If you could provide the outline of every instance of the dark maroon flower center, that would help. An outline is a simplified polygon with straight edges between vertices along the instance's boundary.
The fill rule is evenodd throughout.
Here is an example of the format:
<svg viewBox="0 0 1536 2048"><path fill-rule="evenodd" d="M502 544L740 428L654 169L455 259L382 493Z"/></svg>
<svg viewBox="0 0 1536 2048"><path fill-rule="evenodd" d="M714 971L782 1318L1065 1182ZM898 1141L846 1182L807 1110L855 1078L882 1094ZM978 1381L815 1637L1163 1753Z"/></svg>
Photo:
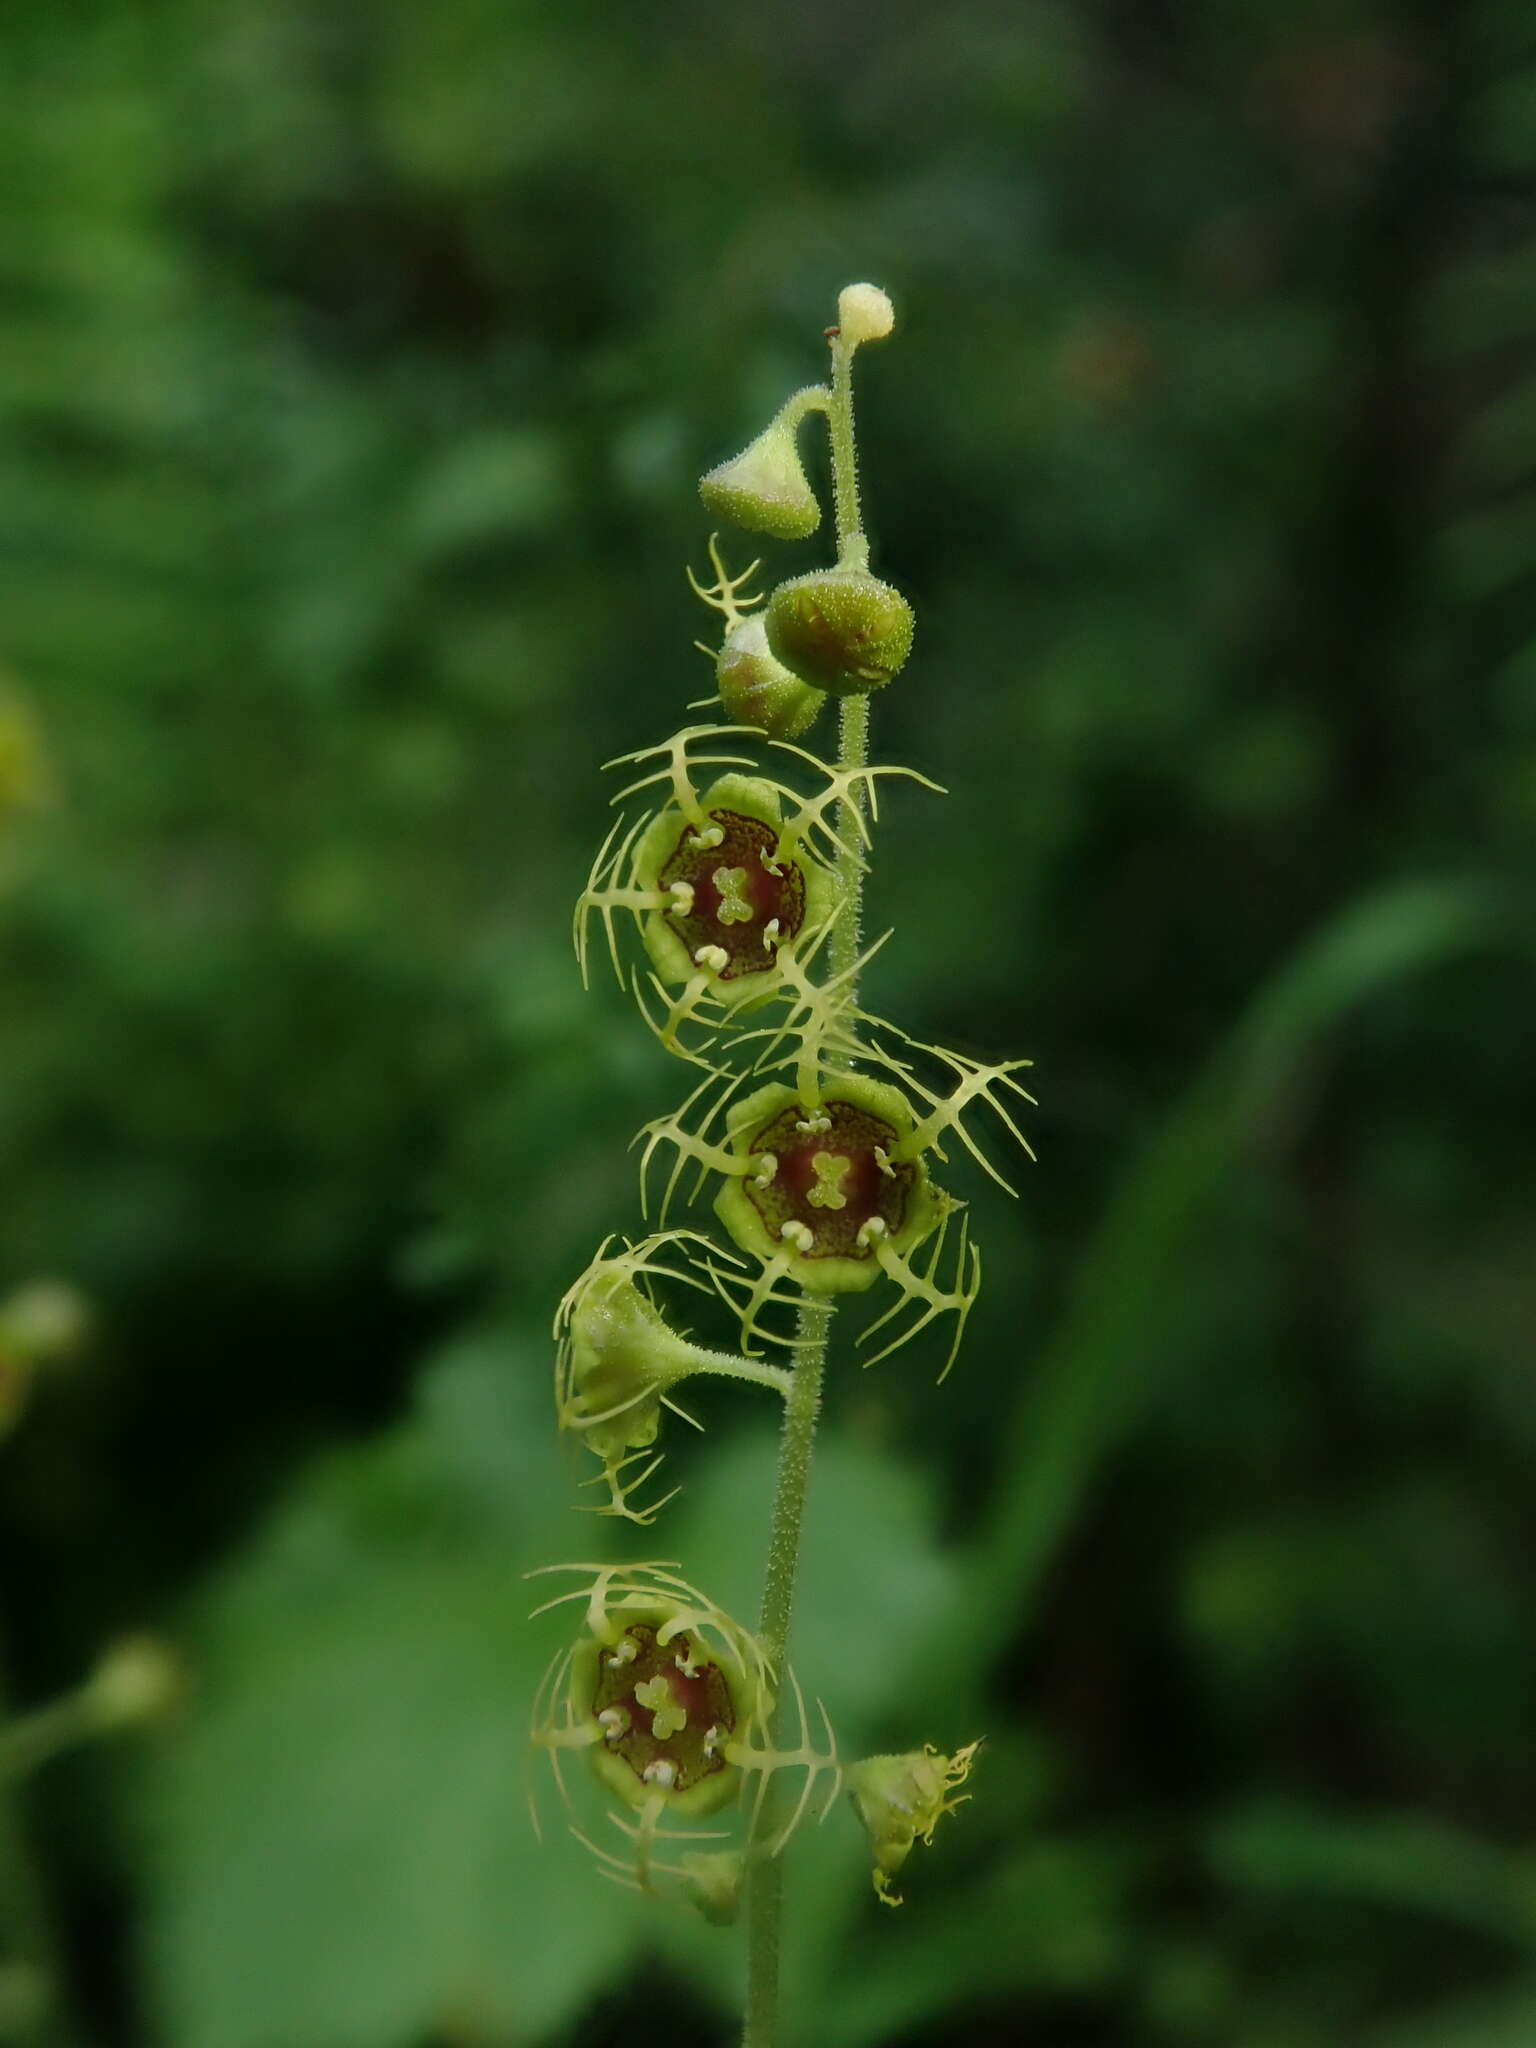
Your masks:
<svg viewBox="0 0 1536 2048"><path fill-rule="evenodd" d="M681 881L693 892L687 911L663 911L694 959L705 948L718 948L727 961L719 976L726 981L773 968L775 946L799 933L805 915L805 879L796 862L787 859L777 873L766 864L773 858L779 835L769 826L752 817L722 809L707 813L709 824L724 834L719 844L699 848L695 828L686 826L658 878L663 890Z"/></svg>
<svg viewBox="0 0 1536 2048"><path fill-rule="evenodd" d="M602 1651L592 1709L604 1726L606 1749L624 1759L642 1781L681 1791L726 1767L723 1744L735 1725L735 1712L725 1673L694 1646L694 1639L682 1632L661 1645L656 1627L635 1622L614 1646Z"/></svg>
<svg viewBox="0 0 1536 2048"><path fill-rule="evenodd" d="M878 1217L892 1234L904 1222L917 1171L913 1164L891 1161L900 1135L893 1126L851 1102L828 1099L815 1113L793 1103L752 1136L751 1151L761 1168L746 1175L744 1190L774 1238L781 1237L785 1223L799 1225L804 1257L865 1260L876 1256L865 1226Z"/></svg>

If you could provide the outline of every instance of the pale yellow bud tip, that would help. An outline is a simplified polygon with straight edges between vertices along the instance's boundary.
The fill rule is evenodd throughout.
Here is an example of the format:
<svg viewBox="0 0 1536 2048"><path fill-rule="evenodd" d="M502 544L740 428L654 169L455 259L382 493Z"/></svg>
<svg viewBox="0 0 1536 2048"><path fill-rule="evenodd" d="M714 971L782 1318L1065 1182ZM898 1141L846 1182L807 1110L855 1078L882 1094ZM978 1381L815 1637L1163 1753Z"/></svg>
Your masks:
<svg viewBox="0 0 1536 2048"><path fill-rule="evenodd" d="M894 310L891 300L883 290L870 283L862 282L849 285L840 292L838 303L838 325L844 340L854 346L866 341L884 338L890 334L894 325Z"/></svg>
<svg viewBox="0 0 1536 2048"><path fill-rule="evenodd" d="M87 1683L96 1725L103 1731L156 1721L171 1715L181 1703L187 1688L187 1674L181 1659L169 1645L147 1633L124 1637L108 1647Z"/></svg>
<svg viewBox="0 0 1536 2048"><path fill-rule="evenodd" d="M91 1310L83 1295L67 1282L43 1278L26 1284L0 1302L0 1351L11 1352L31 1366L53 1365L67 1360L88 1342L91 1331Z"/></svg>

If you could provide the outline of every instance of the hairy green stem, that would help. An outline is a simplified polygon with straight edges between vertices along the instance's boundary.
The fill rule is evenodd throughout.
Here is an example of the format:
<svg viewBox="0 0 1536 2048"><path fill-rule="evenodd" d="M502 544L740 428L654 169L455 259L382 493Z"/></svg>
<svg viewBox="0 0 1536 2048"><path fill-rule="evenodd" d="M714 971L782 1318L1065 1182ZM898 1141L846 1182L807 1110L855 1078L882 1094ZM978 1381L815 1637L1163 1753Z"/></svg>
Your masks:
<svg viewBox="0 0 1536 2048"><path fill-rule="evenodd" d="M704 1351L691 1358L687 1376L696 1374L720 1376L768 1388L780 1394L786 1401L791 1397L795 1374L790 1369L757 1362L734 1354Z"/></svg>
<svg viewBox="0 0 1536 2048"><path fill-rule="evenodd" d="M844 802L839 815L839 849L835 866L842 904L829 941L829 963L832 977L851 973L858 961L864 865L862 846L862 785ZM868 760L869 695L862 693L841 698L839 769L846 771L864 770ZM857 1003L857 985L850 982L849 1001Z"/></svg>
<svg viewBox="0 0 1536 2048"><path fill-rule="evenodd" d="M826 386L814 385L801 388L786 401L778 416L779 423L793 430L813 411L829 411L832 401L832 394Z"/></svg>
<svg viewBox="0 0 1536 2048"><path fill-rule="evenodd" d="M867 568L868 547L861 528L852 391L852 367L854 349L839 335L832 340L833 384L828 410L831 450L837 542L840 565Z"/></svg>
<svg viewBox="0 0 1536 2048"><path fill-rule="evenodd" d="M804 1517L832 1323L831 1303L807 1300L799 1310L796 1361L784 1413L759 1634L782 1696ZM762 1853L781 1827L781 1797L770 1775L757 1824L747 1882L747 1986L743 2048L776 2048L778 1996L783 1890L783 1854ZM860 526L851 388L852 349L838 337L833 339L833 388L829 409L839 560L865 566L868 550ZM829 945L832 974L852 973L858 961L863 872L860 784L850 782L840 810L837 872L842 894ZM859 693L841 699L839 769L850 775L868 765L868 696ZM779 1740L780 1706L775 1706L769 1741ZM856 1004L857 990L850 980L848 999Z"/></svg>

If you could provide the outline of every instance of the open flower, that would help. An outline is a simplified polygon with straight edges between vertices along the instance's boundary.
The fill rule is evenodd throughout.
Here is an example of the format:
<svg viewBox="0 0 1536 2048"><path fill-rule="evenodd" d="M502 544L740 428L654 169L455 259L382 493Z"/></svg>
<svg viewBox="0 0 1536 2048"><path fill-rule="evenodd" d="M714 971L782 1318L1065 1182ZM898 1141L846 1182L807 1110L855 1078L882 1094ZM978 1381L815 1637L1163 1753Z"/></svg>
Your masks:
<svg viewBox="0 0 1536 2048"><path fill-rule="evenodd" d="M830 1727L822 1713L826 1747L811 1743L804 1700L792 1676L785 1676L798 1724L799 1742L789 1750L774 1749L768 1738L778 1679L754 1637L664 1563L576 1565L547 1568L579 1573L583 1582L535 1610L537 1616L571 1602L584 1607L583 1631L551 1664L535 1703L531 1740L547 1754L560 1791L570 1801L560 1759L568 1751L583 1752L631 1851L626 1858L574 1830L611 1877L650 1890L658 1874L675 1878L703 1909L726 1915L730 1888L718 1849L668 1862L666 1845L720 1842L729 1836L697 1830L696 1823L732 1805L746 1805L744 1853L777 1855L807 1809L816 1780L830 1776L823 1815L842 1783ZM785 1768L805 1773L800 1797L784 1826L764 1842L755 1825L768 1777Z"/></svg>

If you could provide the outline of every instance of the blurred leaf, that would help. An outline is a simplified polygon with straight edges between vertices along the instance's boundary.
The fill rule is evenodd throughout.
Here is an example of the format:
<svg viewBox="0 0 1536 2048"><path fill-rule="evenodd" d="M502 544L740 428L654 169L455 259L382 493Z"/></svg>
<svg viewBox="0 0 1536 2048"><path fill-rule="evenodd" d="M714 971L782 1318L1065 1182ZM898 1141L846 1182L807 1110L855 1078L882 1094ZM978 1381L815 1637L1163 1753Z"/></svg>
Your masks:
<svg viewBox="0 0 1536 2048"><path fill-rule="evenodd" d="M937 2017L1025 1991L1075 1995L1103 1989L1125 1962L1124 1893L1137 1864L1136 1854L1097 1843L1040 1842L1011 1856L972 1890L910 1901L880 1929L887 1939L866 1943L862 1968L829 1977L817 2021L817 2048L873 2048Z"/></svg>
<svg viewBox="0 0 1536 2048"><path fill-rule="evenodd" d="M1262 993L1230 1039L1119 1182L1096 1236L1086 1248L1065 1323L1046 1337L1011 1425L989 1526L962 1570L962 1622L946 1630L946 1655L935 1640L915 1681L930 1700L936 1670L961 1687L978 1685L989 1664L1025 1622L1053 1552L1104 1467L1136 1419L1140 1383L1155 1352L1160 1302L1176 1283L1191 1234L1270 1103L1283 1094L1299 1059L1353 1010L1410 977L1477 948L1506 942L1510 931L1496 893L1475 882L1423 881L1396 886L1351 908L1299 952Z"/></svg>
<svg viewBox="0 0 1536 2048"><path fill-rule="evenodd" d="M1527 2048L1536 2037L1536 1983L1510 1995L1465 2000L1425 2016L1371 2032L1365 2048Z"/></svg>
<svg viewBox="0 0 1536 2048"><path fill-rule="evenodd" d="M565 1509L556 1461L547 1456L544 1372L519 1351L492 1340L464 1348L428 1382L428 1415L477 1416L473 1442L456 1443L425 1423L314 1468L249 1549L222 1572L199 1601L187 1636L199 1669L197 1705L141 1792L152 1907L146 1947L167 2048L404 2048L452 2022L515 2043L542 2038L564 2023L634 1952L636 1917L557 1827L542 1851L531 1836L524 1780L527 1708L551 1645L526 1624L525 1568L543 1560ZM497 1491L467 1483L461 1453L487 1455L494 1443Z"/></svg>
<svg viewBox="0 0 1536 2048"><path fill-rule="evenodd" d="M907 1717L896 1713L902 1647L950 1614L957 1594L955 1561L933 1544L935 1478L916 1464L853 1442L830 1427L819 1444L805 1525L801 1585L815 1591L797 1609L792 1660L809 1698L824 1697L843 1745L868 1741L882 1719L900 1727ZM708 1447L680 1502L670 1537L710 1595L741 1616L756 1617L775 1478L777 1438L753 1431ZM933 1733L955 1746L975 1731L949 1727L912 1733L915 1743Z"/></svg>
<svg viewBox="0 0 1536 2048"><path fill-rule="evenodd" d="M1345 1814L1298 1801L1254 1802L1218 1818L1207 1839L1207 1854L1220 1885L1302 1895L1312 1900L1349 1902L1448 1920L1527 1950L1536 1947L1536 1859L1499 1848L1417 1813Z"/></svg>

